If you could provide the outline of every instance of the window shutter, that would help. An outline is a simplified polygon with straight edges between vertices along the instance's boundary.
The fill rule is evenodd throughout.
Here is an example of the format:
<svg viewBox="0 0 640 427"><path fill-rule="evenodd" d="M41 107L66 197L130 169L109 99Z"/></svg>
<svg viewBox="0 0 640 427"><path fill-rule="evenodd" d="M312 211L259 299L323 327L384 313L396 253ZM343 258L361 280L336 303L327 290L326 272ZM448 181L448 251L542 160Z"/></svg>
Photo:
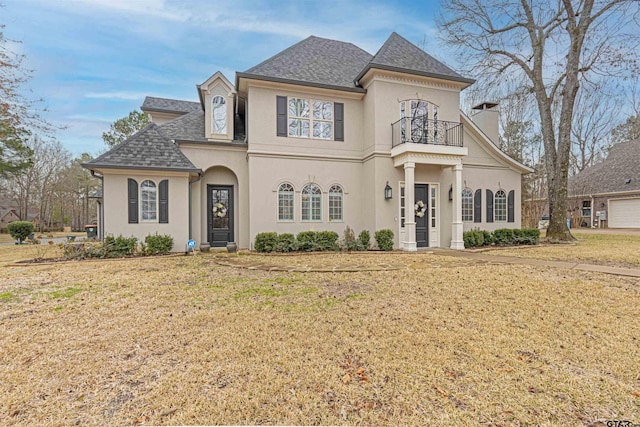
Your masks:
<svg viewBox="0 0 640 427"><path fill-rule="evenodd" d="M492 223L494 219L493 208L493 192L487 188L486 193L486 215L487 213L486 222L488 223Z"/></svg>
<svg viewBox="0 0 640 427"><path fill-rule="evenodd" d="M334 120L335 118L334 125L335 128L334 133L334 141L344 141L344 103L334 103Z"/></svg>
<svg viewBox="0 0 640 427"><path fill-rule="evenodd" d="M164 180L160 181L159 186L159 223L168 223L168 180Z"/></svg>
<svg viewBox="0 0 640 427"><path fill-rule="evenodd" d="M128 223L138 223L138 183L133 179L128 178Z"/></svg>
<svg viewBox="0 0 640 427"><path fill-rule="evenodd" d="M507 204L508 219L507 221L512 223L515 221L514 208L514 196L515 198L514 190L511 190L508 194L508 206Z"/></svg>
<svg viewBox="0 0 640 427"><path fill-rule="evenodd" d="M283 96L277 96L277 136L281 136L286 137L287 135L287 97Z"/></svg>
<svg viewBox="0 0 640 427"><path fill-rule="evenodd" d="M482 202L482 196L481 198L482 191L479 189L475 191L474 200L474 221L475 223L479 223L481 222Z"/></svg>

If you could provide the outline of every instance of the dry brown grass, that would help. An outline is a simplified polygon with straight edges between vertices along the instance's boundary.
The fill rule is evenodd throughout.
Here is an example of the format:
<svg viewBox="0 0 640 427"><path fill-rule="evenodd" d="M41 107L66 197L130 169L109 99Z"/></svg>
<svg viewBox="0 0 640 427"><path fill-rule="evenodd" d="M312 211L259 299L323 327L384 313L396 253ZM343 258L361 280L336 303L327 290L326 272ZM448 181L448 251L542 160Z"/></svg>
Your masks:
<svg viewBox="0 0 640 427"><path fill-rule="evenodd" d="M592 234L573 233L577 240L574 244L569 245L559 244L545 244L540 246L499 249L490 250L492 254L548 260L573 261L581 263L587 263L627 267L640 267L640 236L636 235Z"/></svg>
<svg viewBox="0 0 640 427"><path fill-rule="evenodd" d="M35 236L42 236L42 242L46 242L48 238L62 238L71 235L78 237L86 237L86 233L82 232L72 232L68 233L60 232L44 232L42 233L38 232L34 232ZM16 241L9 234L5 233L0 233L0 243L12 243Z"/></svg>
<svg viewBox="0 0 640 427"><path fill-rule="evenodd" d="M331 262L356 265L374 262L410 266L396 271L349 273L305 273L268 272L218 266L211 255L0 268L0 425L251 424L430 425L588 425L609 419L640 420L640 378L637 371L640 354L639 282L626 278L545 268L491 265L427 254L340 255L299 256L289 259L305 266ZM285 258L243 255L247 263L280 262ZM15 259L24 248L0 249L0 260Z"/></svg>

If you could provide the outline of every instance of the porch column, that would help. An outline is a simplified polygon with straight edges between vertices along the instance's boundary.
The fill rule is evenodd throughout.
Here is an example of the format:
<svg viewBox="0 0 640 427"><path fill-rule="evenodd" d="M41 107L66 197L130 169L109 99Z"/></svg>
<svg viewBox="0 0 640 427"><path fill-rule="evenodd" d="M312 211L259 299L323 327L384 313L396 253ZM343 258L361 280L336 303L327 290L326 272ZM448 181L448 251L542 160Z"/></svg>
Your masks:
<svg viewBox="0 0 640 427"><path fill-rule="evenodd" d="M453 178L452 193L453 203L452 210L453 208L452 219L452 238L450 248L457 250L464 249L463 234L463 228L461 208L461 198L462 176L462 164L460 163L453 166Z"/></svg>
<svg viewBox="0 0 640 427"><path fill-rule="evenodd" d="M411 162L404 163L405 180L405 240L403 243L403 250L408 251L417 251L416 236L416 225L414 212L415 196L415 180L414 176L415 170L415 163Z"/></svg>

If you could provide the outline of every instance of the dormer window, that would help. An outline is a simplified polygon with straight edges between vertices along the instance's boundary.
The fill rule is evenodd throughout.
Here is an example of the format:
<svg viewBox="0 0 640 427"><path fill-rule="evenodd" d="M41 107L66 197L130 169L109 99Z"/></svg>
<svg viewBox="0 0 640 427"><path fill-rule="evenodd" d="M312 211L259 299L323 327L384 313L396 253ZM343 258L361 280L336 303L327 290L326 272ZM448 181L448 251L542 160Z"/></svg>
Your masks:
<svg viewBox="0 0 640 427"><path fill-rule="evenodd" d="M227 117L226 100L221 96L214 96L212 100L212 134L227 134Z"/></svg>

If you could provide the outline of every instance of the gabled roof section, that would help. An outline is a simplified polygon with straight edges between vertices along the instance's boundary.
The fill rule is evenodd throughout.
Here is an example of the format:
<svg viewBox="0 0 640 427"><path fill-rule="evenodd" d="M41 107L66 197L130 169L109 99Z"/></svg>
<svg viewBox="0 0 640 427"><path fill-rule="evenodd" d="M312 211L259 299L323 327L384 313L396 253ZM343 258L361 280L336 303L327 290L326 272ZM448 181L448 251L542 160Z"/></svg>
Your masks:
<svg viewBox="0 0 640 427"><path fill-rule="evenodd" d="M574 195L603 194L610 193L640 191L640 168L637 166L640 159L640 140L631 141L622 143L612 146L606 159L602 162L594 165L583 170L573 177L569 179L569 194Z"/></svg>
<svg viewBox="0 0 640 427"><path fill-rule="evenodd" d="M161 132L169 138L173 140L206 142L208 141L205 135L205 115L204 111L195 111L176 118L159 126Z"/></svg>
<svg viewBox="0 0 640 427"><path fill-rule="evenodd" d="M356 83L372 68L437 78L471 84L476 80L466 78L462 76L418 47L399 35L394 31L373 58L361 71L355 79Z"/></svg>
<svg viewBox="0 0 640 427"><path fill-rule="evenodd" d="M81 166L90 169L144 169L189 172L200 172L179 149L177 145L163 133L158 125L151 123L140 131L128 138L123 142L95 159Z"/></svg>
<svg viewBox="0 0 640 427"><path fill-rule="evenodd" d="M356 86L354 82L359 73L369 62L373 58L370 54L353 44L314 36L310 36L261 63L243 72L237 72L236 81L240 78L248 78L311 86L323 87L333 89L364 92L362 88Z"/></svg>
<svg viewBox="0 0 640 427"><path fill-rule="evenodd" d="M141 109L144 113L148 111L155 112L162 112L180 114L184 114L196 111L201 111L202 107L200 103L196 102L172 99L146 96Z"/></svg>
<svg viewBox="0 0 640 427"><path fill-rule="evenodd" d="M484 147L491 154L509 167L517 171L522 174L533 173L534 169L519 162L504 152L497 146L490 139L464 112L460 111L461 122L465 128L468 128L474 131L479 141Z"/></svg>

